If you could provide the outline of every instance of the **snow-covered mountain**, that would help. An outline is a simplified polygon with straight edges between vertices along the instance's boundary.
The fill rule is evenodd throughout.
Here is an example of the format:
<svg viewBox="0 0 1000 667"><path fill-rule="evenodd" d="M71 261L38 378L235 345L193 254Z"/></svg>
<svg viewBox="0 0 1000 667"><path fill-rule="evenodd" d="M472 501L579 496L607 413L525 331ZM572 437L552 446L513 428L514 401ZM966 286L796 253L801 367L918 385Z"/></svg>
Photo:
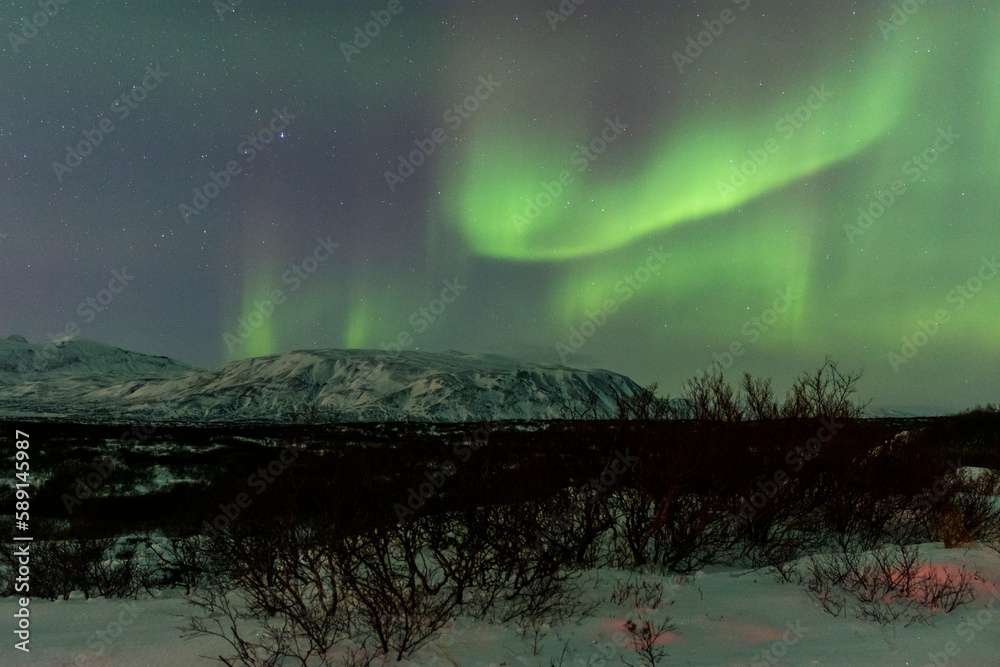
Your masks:
<svg viewBox="0 0 1000 667"><path fill-rule="evenodd" d="M134 421L203 423L236 422L290 422L298 420L357 422L414 420L436 422L559 418L586 411L592 391L598 398L598 409L613 413L615 393L630 395L642 389L626 376L603 370L580 370L558 365L531 363L501 356L407 351L395 354L371 350L310 350L235 361L213 370L198 369L170 359L140 354L81 339L35 345L16 335L0 341L0 417L44 417L91 421Z"/></svg>

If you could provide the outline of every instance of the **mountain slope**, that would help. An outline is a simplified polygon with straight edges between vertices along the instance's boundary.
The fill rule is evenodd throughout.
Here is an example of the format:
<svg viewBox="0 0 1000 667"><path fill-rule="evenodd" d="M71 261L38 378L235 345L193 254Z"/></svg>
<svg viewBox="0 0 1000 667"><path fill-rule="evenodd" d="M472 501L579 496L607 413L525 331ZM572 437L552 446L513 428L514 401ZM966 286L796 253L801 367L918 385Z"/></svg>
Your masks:
<svg viewBox="0 0 1000 667"><path fill-rule="evenodd" d="M0 415L58 417L90 421L96 420L196 422L288 422L303 418L352 422L413 420L436 422L558 418L586 410L592 392L598 396L598 409L612 413L615 393L630 395L641 389L626 376L602 370L579 370L557 365L530 363L495 355L405 351L396 355L374 350L305 350L237 361L212 370L197 369L165 358L138 354L80 339L59 343L52 358L36 369L43 345L32 345L19 338L0 341Z"/></svg>

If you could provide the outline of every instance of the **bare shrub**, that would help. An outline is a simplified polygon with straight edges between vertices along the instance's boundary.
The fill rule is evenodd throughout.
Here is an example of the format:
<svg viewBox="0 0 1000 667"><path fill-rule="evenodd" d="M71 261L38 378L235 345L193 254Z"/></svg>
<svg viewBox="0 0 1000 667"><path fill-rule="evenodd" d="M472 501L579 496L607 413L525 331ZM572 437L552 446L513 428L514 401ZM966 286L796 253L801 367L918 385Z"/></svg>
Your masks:
<svg viewBox="0 0 1000 667"><path fill-rule="evenodd" d="M535 500L535 505L542 508L539 533L532 542L541 542L536 546L543 546L563 563L595 568L608 560L605 536L613 527L614 519L609 506L611 493L599 491L588 486L563 489L541 502Z"/></svg>
<svg viewBox="0 0 1000 667"><path fill-rule="evenodd" d="M545 517L548 506L532 501L492 507L479 512L484 519L477 536L488 547L482 557L476 559L471 583L478 597L467 601L466 611L477 618L483 618L495 623L517 622L522 623L544 622L550 625L591 613L595 603L586 603L580 585L581 571L571 569L572 562L565 559L566 550L558 548L531 548L537 539L540 517Z"/></svg>
<svg viewBox="0 0 1000 667"><path fill-rule="evenodd" d="M633 574L625 581L618 579L615 583L610 601L620 607L627 604L634 608L638 613L659 608L662 602L664 594L664 587L661 581L649 581L638 578Z"/></svg>
<svg viewBox="0 0 1000 667"><path fill-rule="evenodd" d="M204 585L193 589L187 599L198 608L185 628L185 637L205 634L221 638L232 648L232 655L218 657L225 665L272 666L291 661L305 666L310 659L318 659L322 665L331 665L330 652L333 647L352 639L348 602L343 580L342 564L331 550L321 548L325 541L323 533L307 526L292 526L282 530L271 527L251 532L235 527L221 533L209 546L211 557L225 569L212 569L213 574ZM363 639L353 653L354 657L366 655Z"/></svg>
<svg viewBox="0 0 1000 667"><path fill-rule="evenodd" d="M904 618L911 622L926 622L929 613L940 610L949 612L975 598L971 581L977 576L963 567L957 571L941 570L946 574L942 577L920 557L918 545L896 543L884 544L872 550L863 550L849 537L843 537L832 550L810 556L807 587L812 597L821 603L826 611L836 616L852 601L857 617L885 624Z"/></svg>
<svg viewBox="0 0 1000 667"><path fill-rule="evenodd" d="M976 540L965 524L960 511L955 506L941 506L929 514L928 521L929 536L931 540L942 542L945 548L967 547L975 544Z"/></svg>
<svg viewBox="0 0 1000 667"><path fill-rule="evenodd" d="M731 554L734 538L727 519L729 515L720 498L713 494L707 495L677 489L657 498L641 489L624 488L615 490L609 502L610 511L615 519L610 538L610 560L615 567L630 568L651 564L682 574L694 571L705 565L727 559Z"/></svg>
<svg viewBox="0 0 1000 667"><path fill-rule="evenodd" d="M1000 410L1000 406L987 405L957 414L935 419L924 427L921 434L945 458L965 461L969 464L1000 470Z"/></svg>
<svg viewBox="0 0 1000 667"><path fill-rule="evenodd" d="M624 625L633 642L633 648L642 664L654 667L665 654L665 649L658 643L659 639L674 628L666 614L658 623L653 617L664 610L663 596L664 589L662 581L647 581L633 574L625 581L617 579L610 600L620 607L626 605L631 606L635 613L626 617ZM674 603L670 601L665 606L670 607Z"/></svg>
<svg viewBox="0 0 1000 667"><path fill-rule="evenodd" d="M857 384L862 376L862 372L850 373L842 373L838 367L838 363L828 356L817 371L800 375L794 382L781 409L781 416L785 418L834 418L855 419L863 416L870 401L859 403L854 401L853 396L857 390Z"/></svg>
<svg viewBox="0 0 1000 667"><path fill-rule="evenodd" d="M682 403L678 404L671 401L669 396L657 397L658 383L653 383L648 386L630 395L614 390L612 395L615 405L615 411L611 418L617 421L644 420L656 421L679 418L687 416L686 406ZM593 402L596 402L596 394Z"/></svg>
<svg viewBox="0 0 1000 667"><path fill-rule="evenodd" d="M728 512L718 497L713 494L695 493L691 492L669 496L658 501L655 517L648 530L654 544L653 561L670 571L683 574L692 572L708 564L716 562L730 549L733 540L727 521Z"/></svg>
<svg viewBox="0 0 1000 667"><path fill-rule="evenodd" d="M450 544L433 545L421 539L421 527L425 521L418 520L406 523L395 523L374 527L362 534L346 536L336 547L339 552L345 593L349 596L353 631L357 635L371 634L381 652L394 654L396 660L404 659L434 636L445 626L461 604L464 588L469 582L471 564L463 561Z"/></svg>
<svg viewBox="0 0 1000 667"><path fill-rule="evenodd" d="M840 371L837 363L828 356L816 372L804 373L795 379L782 404L778 403L773 394L770 379L754 379L748 372L744 375L739 391L726 381L722 373L715 369L710 373L686 381L683 395L694 419L728 422L756 420L832 418L855 419L863 416L870 401L859 403L854 398L862 372L846 373Z"/></svg>
<svg viewBox="0 0 1000 667"><path fill-rule="evenodd" d="M943 570L943 577L938 575L934 570L919 579L916 584L913 592L914 598L918 603L931 610L942 610L947 613L951 613L959 606L972 601L975 596L973 580L980 578L975 573L968 571L964 566L957 570Z"/></svg>
<svg viewBox="0 0 1000 667"><path fill-rule="evenodd" d="M946 548L966 545L978 541L988 546L1000 542L1000 473L989 470L975 476L964 470L951 477L944 493L928 514L928 521L932 539L943 541Z"/></svg>
<svg viewBox="0 0 1000 667"><path fill-rule="evenodd" d="M207 549L209 538L200 534L187 537L175 536L168 538L165 544L151 545L151 549L158 559L158 568L162 577L162 582L165 587L183 587L186 595L190 595L193 590L204 582L212 566Z"/></svg>
<svg viewBox="0 0 1000 667"><path fill-rule="evenodd" d="M52 600L60 598L67 599L73 591L81 591L87 599L96 596L111 597L135 597L141 592L148 589L136 555L137 550L134 544L120 544L116 538L95 538L79 535L68 539L36 541L32 546L33 592L40 597Z"/></svg>
<svg viewBox="0 0 1000 667"><path fill-rule="evenodd" d="M767 421L779 419L781 415L781 408L774 397L770 378L764 378L754 379L749 373L745 373L741 387L743 392L743 400L747 419L758 421Z"/></svg>
<svg viewBox="0 0 1000 667"><path fill-rule="evenodd" d="M889 532L907 537L916 537L911 529L917 521L918 506L912 501L912 494L923 485L931 482L938 465L919 444L886 442L876 427L861 421L847 422L803 472L809 483L809 496L822 515L823 532L834 537L848 536L863 549L871 549L882 543Z"/></svg>
<svg viewBox="0 0 1000 667"><path fill-rule="evenodd" d="M808 480L800 475L787 480L779 487L772 489L773 494L761 508L754 507L752 513L748 513L744 504L742 513L731 515L731 528L739 545L739 556L749 567L777 574L783 581L797 581L797 560L808 552L817 549L824 541L821 498L816 495ZM754 494L749 491L743 495L751 498Z"/></svg>
<svg viewBox="0 0 1000 667"><path fill-rule="evenodd" d="M726 382L722 373L714 371L712 373L693 378L687 381L684 388L684 398L689 406L692 418L700 420L731 422L739 422L744 421L746 411L742 399L730 384Z"/></svg>
<svg viewBox="0 0 1000 667"><path fill-rule="evenodd" d="M361 663L374 658L404 660L435 636L459 613L499 623L511 622L538 630L589 611L577 583L581 573L569 570L549 552L526 549L535 533L539 509L533 502L453 512L430 513L405 522L371 520L368 525L346 531L327 522L313 526L283 520L241 521L210 542L206 562L198 565L206 583L193 588L189 597L200 609L187 629L192 634L211 634L225 639L234 651L227 659L243 664L321 661L328 665L336 645L351 647L345 659Z"/></svg>
<svg viewBox="0 0 1000 667"><path fill-rule="evenodd" d="M658 643L661 637L675 629L669 618L665 617L659 622L646 618L640 617L638 621L631 619L626 620L625 628L629 633L634 643L634 650L640 660L639 664L651 667L656 667L657 663L666 655L666 649ZM632 667L632 663L625 662Z"/></svg>
<svg viewBox="0 0 1000 667"><path fill-rule="evenodd" d="M801 522L793 519L773 522L768 525L766 538L748 548L745 554L749 559L751 567L775 575L782 581L792 583L802 583L798 565L800 558L812 549L818 540L818 536L812 529L812 525L805 516L806 520Z"/></svg>
<svg viewBox="0 0 1000 667"><path fill-rule="evenodd" d="M614 520L611 539L611 555L612 565L623 569L643 565L649 560L647 548L651 538L648 530L654 515L654 502L652 496L639 489L631 488L617 488L609 496L609 510Z"/></svg>
<svg viewBox="0 0 1000 667"><path fill-rule="evenodd" d="M345 582L359 606L354 614L363 620L382 649L390 649L399 658L409 654L433 636L459 611L493 623L512 623L536 629L590 613L594 605L585 603L579 584L581 573L570 569L558 556L566 552L556 549L530 549L536 538L539 514L544 515L537 503L532 501L425 516L409 524L390 526L345 539L344 543L354 574Z"/></svg>

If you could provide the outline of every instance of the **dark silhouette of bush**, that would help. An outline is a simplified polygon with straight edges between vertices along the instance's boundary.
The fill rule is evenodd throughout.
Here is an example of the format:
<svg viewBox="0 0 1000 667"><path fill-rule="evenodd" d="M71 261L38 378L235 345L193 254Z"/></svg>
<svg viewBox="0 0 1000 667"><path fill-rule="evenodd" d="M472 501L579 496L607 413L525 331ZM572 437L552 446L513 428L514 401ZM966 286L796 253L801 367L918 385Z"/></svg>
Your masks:
<svg viewBox="0 0 1000 667"><path fill-rule="evenodd" d="M943 493L927 497L924 504L929 506L925 519L930 539L943 542L946 549L978 542L990 547L1000 541L1000 508L997 504L997 499L1000 495L1000 472L986 471L977 475L963 470L949 475L944 485Z"/></svg>
<svg viewBox="0 0 1000 667"><path fill-rule="evenodd" d="M81 591L87 599L95 596L125 598L134 598L161 584L160 573L139 558L137 552L140 539L124 539L95 536L84 521L77 521L67 528L56 526L45 520L38 520L36 538L31 545L31 592L33 596L49 600L66 599L75 591ZM6 550L0 570L12 574L17 572L18 564L12 550ZM14 576L5 576L0 595L7 596L14 595ZM44 539L36 539L41 534L47 534Z"/></svg>
<svg viewBox="0 0 1000 667"><path fill-rule="evenodd" d="M749 373L745 374L739 387L734 388L719 371L692 378L685 383L684 397L693 419L729 422L756 421L771 421L779 419L857 419L863 417L870 401L861 403L853 400L862 372L848 373L841 372L837 362L828 357L814 373L805 372L795 379L783 402L779 404L773 394L770 379L762 378L754 379Z"/></svg>
<svg viewBox="0 0 1000 667"><path fill-rule="evenodd" d="M536 532L541 508L530 502L471 509L461 513L429 513L405 522L390 520L347 529L327 522L308 523L275 516L236 523L212 540L197 558L209 561L199 566L199 584L193 586L189 597L199 608L187 630L191 633L216 635L229 643L235 653L224 660L246 664L277 664L284 658L305 662L311 658L326 662L330 647L347 642L356 648L353 658L362 663L382 654L401 661L431 639L460 611L498 623L556 622L574 616L584 609L576 581L580 574L567 568L548 551L529 549Z"/></svg>
<svg viewBox="0 0 1000 667"><path fill-rule="evenodd" d="M961 461L966 465L985 467L1000 471L1000 406L987 405L957 414L931 420L916 434L945 459Z"/></svg>
<svg viewBox="0 0 1000 667"><path fill-rule="evenodd" d="M838 616L847 606L853 606L856 617L887 624L902 619L912 622L926 622L931 612L939 609L949 613L959 606L974 600L975 593L972 581L979 576L965 568L937 572L921 558L918 546L896 539L888 540L872 548L855 539L853 535L842 535L830 549L809 556L807 587L811 594L831 615Z"/></svg>

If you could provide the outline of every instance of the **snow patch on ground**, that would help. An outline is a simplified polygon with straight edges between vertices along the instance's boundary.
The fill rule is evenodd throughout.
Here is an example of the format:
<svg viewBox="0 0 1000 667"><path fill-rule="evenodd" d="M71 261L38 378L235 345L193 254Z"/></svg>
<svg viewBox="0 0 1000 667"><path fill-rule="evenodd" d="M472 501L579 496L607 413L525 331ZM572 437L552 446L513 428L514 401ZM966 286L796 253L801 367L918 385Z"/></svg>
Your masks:
<svg viewBox="0 0 1000 667"><path fill-rule="evenodd" d="M926 624L884 626L850 616L833 618L808 596L803 587L780 582L760 572L722 568L685 577L604 569L585 572L585 592L598 603L593 615L549 628L543 626L535 654L532 630L491 624L464 617L455 618L437 638L420 649L409 661L393 664L450 667L522 666L547 667L553 662L564 667L639 664L626 622L640 617L634 606L613 604L610 599L616 581L639 577L664 584L664 603L645 614L654 622L669 617L672 627L656 644L667 652L661 665L912 665L939 664L976 666L997 664L1000 632L1000 555L987 549L949 549L930 543L920 548L932 568L947 571L965 564L979 573L975 600L950 614L935 613ZM103 665L186 666L220 664L207 656L228 655L226 643L214 638L181 639L181 629L193 609L175 589L138 601L99 599L85 600L77 594L64 601L32 600L30 655L14 649L11 633L17 602L14 598L0 599L0 617L8 629L8 644L1 648L0 665Z"/></svg>

